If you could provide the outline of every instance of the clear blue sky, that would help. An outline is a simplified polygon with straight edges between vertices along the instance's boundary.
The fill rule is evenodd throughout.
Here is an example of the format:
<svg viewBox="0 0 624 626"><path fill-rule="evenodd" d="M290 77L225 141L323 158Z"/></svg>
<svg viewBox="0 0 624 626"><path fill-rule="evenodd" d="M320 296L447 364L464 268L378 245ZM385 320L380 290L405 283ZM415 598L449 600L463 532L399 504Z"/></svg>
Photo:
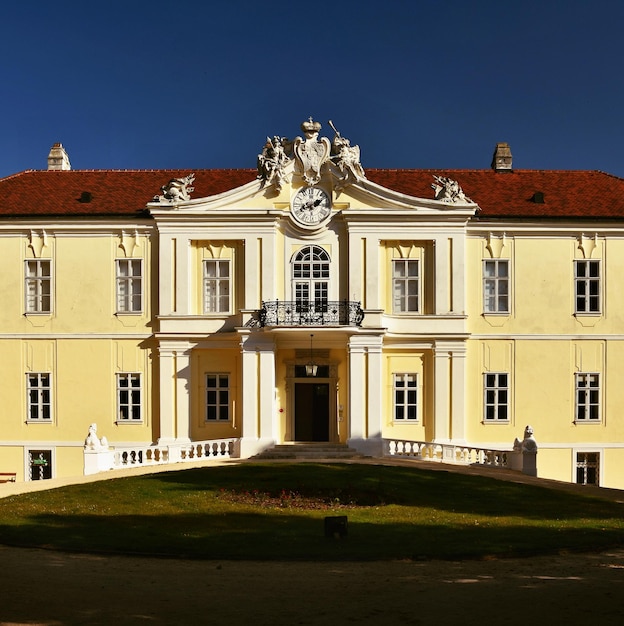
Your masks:
<svg viewBox="0 0 624 626"><path fill-rule="evenodd" d="M624 177L624 2L620 0L477 0L319 0L310 3L254 0L124 0L34 0L3 3L0 54L2 71L0 177L26 169L44 169L51 143L63 142L74 169L253 168L267 135L296 136L301 122L311 116L323 123L321 134L333 137L326 120L332 119L342 134L361 147L363 167L402 168L488 168L496 141L510 142L516 169L598 169Z"/></svg>

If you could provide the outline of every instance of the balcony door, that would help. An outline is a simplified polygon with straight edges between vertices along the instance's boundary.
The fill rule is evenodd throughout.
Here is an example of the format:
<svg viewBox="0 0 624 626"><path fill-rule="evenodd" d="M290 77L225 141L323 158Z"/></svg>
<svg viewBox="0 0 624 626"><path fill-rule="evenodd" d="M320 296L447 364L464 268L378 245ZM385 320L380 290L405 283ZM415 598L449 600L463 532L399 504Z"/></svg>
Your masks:
<svg viewBox="0 0 624 626"><path fill-rule="evenodd" d="M319 246L309 245L299 250L292 261L292 279L297 313L304 315L322 314L327 312L328 302L330 267L330 258L326 251Z"/></svg>

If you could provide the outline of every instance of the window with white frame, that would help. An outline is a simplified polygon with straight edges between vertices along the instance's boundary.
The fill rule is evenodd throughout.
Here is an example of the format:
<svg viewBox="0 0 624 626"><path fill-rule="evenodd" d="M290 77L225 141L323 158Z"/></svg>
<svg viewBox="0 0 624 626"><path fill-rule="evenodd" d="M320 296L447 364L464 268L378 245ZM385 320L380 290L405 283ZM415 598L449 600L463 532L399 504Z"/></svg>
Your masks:
<svg viewBox="0 0 624 626"><path fill-rule="evenodd" d="M51 421L52 416L51 393L51 373L27 373L27 420L41 422Z"/></svg>
<svg viewBox="0 0 624 626"><path fill-rule="evenodd" d="M223 373L207 373L205 377L206 387L205 386L206 398L206 421L228 421L230 418L230 389L229 374Z"/></svg>
<svg viewBox="0 0 624 626"><path fill-rule="evenodd" d="M52 291L51 274L51 260L27 260L25 263L25 308L27 313L51 313L51 295Z"/></svg>
<svg viewBox="0 0 624 626"><path fill-rule="evenodd" d="M484 313L509 313L509 261L497 259L495 260L485 260L483 263L483 285Z"/></svg>
<svg viewBox="0 0 624 626"><path fill-rule="evenodd" d="M576 483L585 485L589 484L594 485L599 485L599 476L600 456L599 452L576 452Z"/></svg>
<svg viewBox="0 0 624 626"><path fill-rule="evenodd" d="M575 377L576 399L575 414L577 422L595 422L600 420L600 375L597 373L576 373Z"/></svg>
<svg viewBox="0 0 624 626"><path fill-rule="evenodd" d="M500 422L509 420L509 375L506 373L484 373L484 420L487 422Z"/></svg>
<svg viewBox="0 0 624 626"><path fill-rule="evenodd" d="M143 285L142 268L142 259L116 259L116 287L117 313L138 313L142 312L143 297L142 292Z"/></svg>
<svg viewBox="0 0 624 626"><path fill-rule="evenodd" d="M417 314L420 310L420 268L419 261L414 259L402 259L398 260L393 260L393 311L397 313L413 312Z"/></svg>
<svg viewBox="0 0 624 626"><path fill-rule="evenodd" d="M322 313L327 312L328 304L330 269L330 256L322 247L311 245L303 248L297 253L292 262L292 274L297 312L313 312Z"/></svg>
<svg viewBox="0 0 624 626"><path fill-rule="evenodd" d="M123 422L137 422L142 420L142 398L141 373L119 373L116 375L117 383L117 411L118 421Z"/></svg>
<svg viewBox="0 0 624 626"><path fill-rule="evenodd" d="M575 313L599 313L601 308L600 305L600 260L578 260L574 262L575 282Z"/></svg>
<svg viewBox="0 0 624 626"><path fill-rule="evenodd" d="M231 293L231 268L229 259L220 259L218 260L204 260L203 265L203 309L204 313L229 313L231 309L230 295Z"/></svg>
<svg viewBox="0 0 624 626"><path fill-rule="evenodd" d="M393 393L394 403L393 412L395 421L404 422L416 422L418 419L418 375L415 373L395 373L393 376Z"/></svg>

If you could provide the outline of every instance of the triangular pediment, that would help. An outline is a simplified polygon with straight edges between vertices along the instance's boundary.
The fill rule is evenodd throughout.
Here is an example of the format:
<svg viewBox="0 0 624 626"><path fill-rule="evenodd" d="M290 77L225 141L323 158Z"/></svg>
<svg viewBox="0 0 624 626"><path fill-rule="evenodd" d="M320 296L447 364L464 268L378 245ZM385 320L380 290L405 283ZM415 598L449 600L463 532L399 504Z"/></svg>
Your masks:
<svg viewBox="0 0 624 626"><path fill-rule="evenodd" d="M311 120L300 125L305 137L298 136L291 140L280 136L269 137L258 158L257 178L247 183L212 196L193 198L194 174L171 180L161 188L163 193L147 206L155 218L174 212L179 214L218 213L236 212L240 217L258 211L291 213L299 204L312 213L328 201L332 211L325 218L341 213L348 217L363 213L384 215L394 212L426 216L439 215L472 216L478 209L478 205L465 196L458 182L447 177L431 174L431 197L414 197L369 180L360 162L360 148L341 136L330 121L335 134L332 141L325 137L319 137L320 124Z"/></svg>

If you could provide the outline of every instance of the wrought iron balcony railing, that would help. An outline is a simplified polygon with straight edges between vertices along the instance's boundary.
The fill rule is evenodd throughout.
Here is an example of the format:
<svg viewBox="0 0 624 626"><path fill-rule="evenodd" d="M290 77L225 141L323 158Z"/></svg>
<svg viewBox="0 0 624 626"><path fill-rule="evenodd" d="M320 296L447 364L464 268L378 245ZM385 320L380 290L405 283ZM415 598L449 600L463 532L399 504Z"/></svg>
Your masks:
<svg viewBox="0 0 624 626"><path fill-rule="evenodd" d="M360 302L340 301L278 301L264 301L262 308L259 312L259 318L260 326L361 326L364 315Z"/></svg>

